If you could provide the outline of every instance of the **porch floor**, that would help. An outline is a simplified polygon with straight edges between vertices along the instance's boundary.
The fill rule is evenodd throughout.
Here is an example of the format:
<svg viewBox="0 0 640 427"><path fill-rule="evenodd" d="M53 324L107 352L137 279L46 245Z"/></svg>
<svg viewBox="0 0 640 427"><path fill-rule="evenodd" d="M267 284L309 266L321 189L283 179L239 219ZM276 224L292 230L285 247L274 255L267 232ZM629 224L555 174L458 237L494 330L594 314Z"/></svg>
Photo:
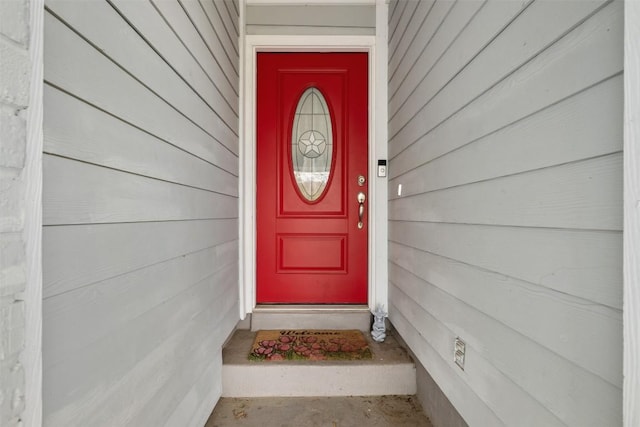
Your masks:
<svg viewBox="0 0 640 427"><path fill-rule="evenodd" d="M257 332L246 330L237 330L223 349L223 394L205 427L249 426L264 427L304 427L308 426L331 427L423 426L432 427L415 396L416 390L416 377L415 366L409 355L395 337L392 327L383 343L375 342L365 333L374 357L370 360L349 361L251 362L247 356Z"/></svg>
<svg viewBox="0 0 640 427"><path fill-rule="evenodd" d="M277 397L255 398L223 398L219 401L205 427L226 427L235 426L258 427L376 427L432 427L415 396L373 396L359 397L350 396L346 397Z"/></svg>
<svg viewBox="0 0 640 427"><path fill-rule="evenodd" d="M382 344L372 340L368 333L364 334L373 353L373 358L369 360L337 361L254 362L247 358L257 332L238 329L223 349L222 396L231 398L278 397L309 397L411 395L416 394L416 369L413 361L391 332Z"/></svg>

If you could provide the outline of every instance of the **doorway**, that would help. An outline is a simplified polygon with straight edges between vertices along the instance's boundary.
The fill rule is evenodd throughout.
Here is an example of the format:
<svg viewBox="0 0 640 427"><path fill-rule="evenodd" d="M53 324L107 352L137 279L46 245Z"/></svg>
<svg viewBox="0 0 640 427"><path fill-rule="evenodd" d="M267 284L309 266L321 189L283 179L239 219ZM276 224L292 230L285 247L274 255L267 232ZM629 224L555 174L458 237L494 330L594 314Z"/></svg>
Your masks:
<svg viewBox="0 0 640 427"><path fill-rule="evenodd" d="M257 123L256 151L257 195L257 303L314 304L367 304L368 274L368 57L367 52L313 53L265 53L257 56Z"/></svg>
<svg viewBox="0 0 640 427"><path fill-rule="evenodd" d="M388 190L386 177L377 175L377 164L380 159L387 159L387 124L385 119L377 121L377 117L385 118L387 113L386 94L387 67L386 56L386 32L374 36L356 35L351 36L311 35L302 37L290 35L244 35L241 71L241 103L240 116L242 124L239 137L240 145L239 159L240 163L239 225L240 235L239 247L240 267L240 318L244 320L248 313L253 313L257 305L257 182L257 108L257 57L262 52L283 53L307 52L324 53L329 52L344 53L355 52L366 53L368 58L368 174L367 178L368 190L365 212L368 230L368 273L367 308L371 310L378 305L386 307L388 288L387 239L388 217L387 210ZM309 306L301 304L300 311Z"/></svg>

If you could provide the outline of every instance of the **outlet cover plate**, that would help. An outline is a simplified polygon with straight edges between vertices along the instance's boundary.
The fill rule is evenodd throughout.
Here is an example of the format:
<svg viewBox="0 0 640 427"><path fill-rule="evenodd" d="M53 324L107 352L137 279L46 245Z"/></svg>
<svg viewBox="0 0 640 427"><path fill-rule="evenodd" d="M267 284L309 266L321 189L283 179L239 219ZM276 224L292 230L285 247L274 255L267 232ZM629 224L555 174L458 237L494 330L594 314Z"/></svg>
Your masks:
<svg viewBox="0 0 640 427"><path fill-rule="evenodd" d="M465 355L465 351L466 347L465 342L456 336L454 344L454 360L457 365L464 371Z"/></svg>

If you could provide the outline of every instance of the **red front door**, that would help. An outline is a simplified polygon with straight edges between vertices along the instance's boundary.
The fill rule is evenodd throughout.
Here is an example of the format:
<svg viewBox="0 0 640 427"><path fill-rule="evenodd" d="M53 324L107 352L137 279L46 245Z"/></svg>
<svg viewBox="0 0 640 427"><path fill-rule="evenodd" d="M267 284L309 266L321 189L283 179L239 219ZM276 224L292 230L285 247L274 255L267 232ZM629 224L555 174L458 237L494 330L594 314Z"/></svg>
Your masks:
<svg viewBox="0 0 640 427"><path fill-rule="evenodd" d="M366 53L258 53L257 65L257 303L302 303L361 304L367 302L368 252L368 57Z"/></svg>

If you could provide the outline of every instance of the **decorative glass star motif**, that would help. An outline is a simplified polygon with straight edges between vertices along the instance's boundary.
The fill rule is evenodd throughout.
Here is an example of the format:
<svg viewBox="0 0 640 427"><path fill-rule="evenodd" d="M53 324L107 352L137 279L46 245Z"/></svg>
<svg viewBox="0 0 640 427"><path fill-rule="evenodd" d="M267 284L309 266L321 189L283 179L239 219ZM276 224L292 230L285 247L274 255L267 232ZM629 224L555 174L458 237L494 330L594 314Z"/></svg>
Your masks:
<svg viewBox="0 0 640 427"><path fill-rule="evenodd" d="M326 148L326 141L324 136L320 133L316 131L312 130L306 132L302 134L299 140L299 149L304 156L308 158L316 158L323 154Z"/></svg>

